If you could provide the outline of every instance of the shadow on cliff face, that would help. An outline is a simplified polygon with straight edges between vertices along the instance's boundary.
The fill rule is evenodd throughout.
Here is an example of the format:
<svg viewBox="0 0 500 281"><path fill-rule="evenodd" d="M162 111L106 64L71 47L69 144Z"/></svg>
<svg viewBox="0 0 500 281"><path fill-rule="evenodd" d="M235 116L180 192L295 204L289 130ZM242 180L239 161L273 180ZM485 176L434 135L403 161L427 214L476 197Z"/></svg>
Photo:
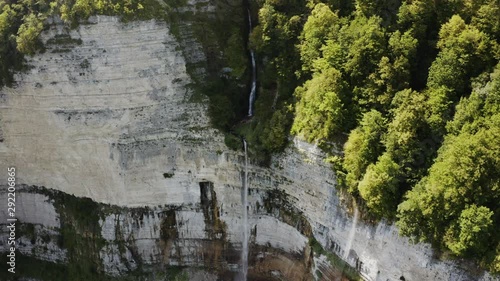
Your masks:
<svg viewBox="0 0 500 281"><path fill-rule="evenodd" d="M239 273L240 257L239 244L228 240L227 224L221 220L217 195L211 182L200 182L200 203L192 206L161 206L150 208L128 208L98 203L86 198L80 198L57 191L40 187L20 186L18 192L20 201L32 202L35 196L42 196L46 209L55 208L54 221L60 221L60 226L55 227L41 224L28 223L25 218L19 218L26 223L20 224L19 240L26 241L31 245L18 245L24 255L21 259L28 261L33 270L24 270L20 277L54 281L61 280L157 280L155 276L169 276L175 273L184 276L194 269L215 276L217 280L234 281ZM305 281L314 280L311 271L313 261L311 247L307 245L297 253L275 248L270 244L262 245L256 244L254 232L249 247L249 265L248 280L276 280ZM276 215L281 221L299 228L301 233L308 234L311 227L289 208L279 210L269 207L268 212L261 208L262 215ZM49 260L54 251L60 254L61 260ZM272 194L276 201L271 204L283 203L280 196ZM73 276L86 276L85 279L78 279ZM22 214L27 217L34 214Z"/></svg>

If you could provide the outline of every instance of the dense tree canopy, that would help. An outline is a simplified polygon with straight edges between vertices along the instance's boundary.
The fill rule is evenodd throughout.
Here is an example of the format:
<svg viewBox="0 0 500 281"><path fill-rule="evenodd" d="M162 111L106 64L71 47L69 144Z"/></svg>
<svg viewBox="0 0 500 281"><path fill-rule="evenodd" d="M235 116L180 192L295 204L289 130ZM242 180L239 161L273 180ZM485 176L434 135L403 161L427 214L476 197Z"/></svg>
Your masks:
<svg viewBox="0 0 500 281"><path fill-rule="evenodd" d="M385 133L386 127L385 120L380 112L372 110L364 114L359 127L351 131L348 140L345 144L344 149L345 153L344 162L344 167L347 173L346 182L350 192L355 193L357 192L359 182L366 171L366 169L370 164L374 164L383 150L383 146L381 142L382 135Z"/></svg>
<svg viewBox="0 0 500 281"><path fill-rule="evenodd" d="M494 0L472 1L468 0L446 1L412 0L394 1L310 1L300 8L298 1L288 10L284 0L277 9L276 2L262 0L258 27L251 42L266 42L264 47L257 47L258 55L281 66L277 70L282 76L274 76L275 85L297 81L293 89L286 89L296 95L282 95L285 104L292 105L294 112L291 134L319 144L328 151L334 152L335 143L345 144L340 165L335 165L340 184L361 200L374 218L384 218L396 221L402 233L420 241L429 241L438 249L453 255L471 258L493 272L500 272L500 235L496 233L500 220L500 49L500 4ZM290 62L280 64L285 46L294 43L296 51L286 55ZM262 91L270 88L262 85Z"/></svg>
<svg viewBox="0 0 500 281"><path fill-rule="evenodd" d="M340 24L338 16L330 10L328 6L322 3L320 3L314 7L304 26L301 36L300 54L302 62L302 70L307 71L311 71L313 68L313 62L321 56L321 47L325 44L327 39L331 40L332 38L336 38L338 32L340 28Z"/></svg>
<svg viewBox="0 0 500 281"><path fill-rule="evenodd" d="M315 74L313 78L305 83L303 87L298 87L296 93L298 101L296 107L296 117L292 128L292 132L303 136L310 141L317 141L322 142L331 138L333 134L342 132L343 118L345 114L340 96L343 94L344 88L340 72L333 68L330 68L319 73Z"/></svg>
<svg viewBox="0 0 500 281"><path fill-rule="evenodd" d="M358 187L360 195L366 202L367 206L371 209L374 214L379 217L383 217L392 218L398 201L399 193L398 189L399 181L400 166L392 160L391 156L386 153L380 157L376 164L370 164L367 168L363 178Z"/></svg>

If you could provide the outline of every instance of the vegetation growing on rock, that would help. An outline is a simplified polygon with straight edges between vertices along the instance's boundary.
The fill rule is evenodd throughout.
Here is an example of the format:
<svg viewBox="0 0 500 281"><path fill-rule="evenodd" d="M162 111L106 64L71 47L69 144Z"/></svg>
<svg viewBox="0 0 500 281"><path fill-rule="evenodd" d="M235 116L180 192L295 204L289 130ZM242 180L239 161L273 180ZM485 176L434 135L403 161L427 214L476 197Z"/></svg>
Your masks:
<svg viewBox="0 0 500 281"><path fill-rule="evenodd" d="M54 16L58 16L63 20L69 24L76 25L78 21L86 19L91 15L95 14L122 15L127 18L132 19L145 18L149 17L153 14L154 8L146 5L150 9L145 9L143 5L146 0L128 0L124 1L116 0L82 0L70 1L66 0L60 1L8 1L0 0L0 65L2 66L0 70L0 86L12 84L12 72L23 69L23 54L34 54L35 52L44 49L38 37L44 29L44 24L47 18Z"/></svg>

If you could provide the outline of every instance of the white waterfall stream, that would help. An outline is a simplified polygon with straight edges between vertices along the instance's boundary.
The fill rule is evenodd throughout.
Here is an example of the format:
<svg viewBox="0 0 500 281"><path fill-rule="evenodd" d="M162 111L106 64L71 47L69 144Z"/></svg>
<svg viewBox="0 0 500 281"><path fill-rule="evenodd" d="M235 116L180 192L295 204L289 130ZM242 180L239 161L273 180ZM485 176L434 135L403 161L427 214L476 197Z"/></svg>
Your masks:
<svg viewBox="0 0 500 281"><path fill-rule="evenodd" d="M248 263L248 246L249 242L248 219L248 161L247 144L246 140L243 140L245 157L244 179L243 184L243 190L242 207L243 217L242 224L243 236L241 257L242 267L242 281L247 281ZM249 117L253 116L253 105L255 100L256 90L256 64L254 51L250 48L250 52L252 67L252 81L251 90L249 96L249 104L248 115ZM250 37L250 34L252 30L252 25L251 14L249 9L247 9L248 21L249 32L248 36Z"/></svg>
<svg viewBox="0 0 500 281"><path fill-rule="evenodd" d="M352 247L352 243L354 239L359 215L357 206L354 203L354 216L352 224L348 237L345 248L344 257L342 258L347 261L351 247Z"/></svg>
<svg viewBox="0 0 500 281"><path fill-rule="evenodd" d="M248 207L247 209L248 203L248 165L247 146L247 142L243 139L245 158L244 180L243 183L243 197L242 202L243 220L242 225L243 223L243 239L241 256L242 266L242 281L247 281L248 261L248 242L249 238L248 227Z"/></svg>
<svg viewBox="0 0 500 281"><path fill-rule="evenodd" d="M250 48L250 52L252 67L252 82L251 89L249 97L249 104L248 115L249 117L253 116L253 105L255 100L256 90L256 64L254 51ZM252 25L251 14L249 9L247 9L248 18L249 32L249 37L250 39L250 34L252 30Z"/></svg>

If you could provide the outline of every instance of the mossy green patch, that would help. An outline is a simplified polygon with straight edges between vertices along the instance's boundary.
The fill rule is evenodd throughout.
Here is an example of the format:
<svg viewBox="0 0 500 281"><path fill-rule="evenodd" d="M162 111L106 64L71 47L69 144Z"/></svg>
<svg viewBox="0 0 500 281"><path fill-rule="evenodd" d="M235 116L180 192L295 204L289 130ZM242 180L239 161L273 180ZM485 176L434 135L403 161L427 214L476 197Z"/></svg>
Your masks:
<svg viewBox="0 0 500 281"><path fill-rule="evenodd" d="M166 269L166 280L179 281L187 281L189 280L189 276L187 272L183 270L185 269L185 267L179 266L167 266Z"/></svg>
<svg viewBox="0 0 500 281"><path fill-rule="evenodd" d="M334 253L326 251L321 245L314 237L309 237L309 245L312 249L314 253L318 255L322 255L326 256L332 267L340 271L341 275L347 278L352 281L361 281L363 280L355 268L354 268L344 261Z"/></svg>

